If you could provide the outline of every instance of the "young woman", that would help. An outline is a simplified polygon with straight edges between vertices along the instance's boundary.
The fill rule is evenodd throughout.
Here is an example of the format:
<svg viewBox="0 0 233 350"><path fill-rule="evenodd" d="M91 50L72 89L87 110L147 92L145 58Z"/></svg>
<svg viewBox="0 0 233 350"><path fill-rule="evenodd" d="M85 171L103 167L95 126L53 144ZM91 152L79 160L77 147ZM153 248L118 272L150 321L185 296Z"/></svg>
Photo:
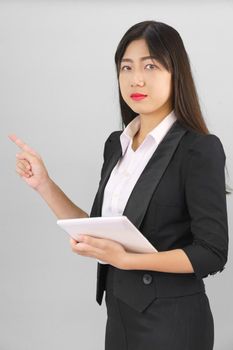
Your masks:
<svg viewBox="0 0 233 350"><path fill-rule="evenodd" d="M123 246L114 241L80 235L79 241L70 240L72 250L77 254L101 260L107 264L98 263L97 278L97 302L101 305L104 289L108 316L106 326L105 350L212 350L214 342L214 324L213 317L203 280L207 276L223 270L227 261L228 249L228 226L226 204L225 177L225 153L220 139L215 135L209 133L201 112L187 54L180 36L174 28L161 22L145 21L134 25L125 33L118 46L115 56L123 129L111 133L104 145L104 159L99 187L89 216L109 216L126 215L131 221L157 249L159 253L141 254L126 251ZM89 215L70 201L57 185L51 180L40 156L32 149L12 134L10 138L23 150L18 156L16 171L22 178L42 196L59 219L65 218L88 217Z"/></svg>

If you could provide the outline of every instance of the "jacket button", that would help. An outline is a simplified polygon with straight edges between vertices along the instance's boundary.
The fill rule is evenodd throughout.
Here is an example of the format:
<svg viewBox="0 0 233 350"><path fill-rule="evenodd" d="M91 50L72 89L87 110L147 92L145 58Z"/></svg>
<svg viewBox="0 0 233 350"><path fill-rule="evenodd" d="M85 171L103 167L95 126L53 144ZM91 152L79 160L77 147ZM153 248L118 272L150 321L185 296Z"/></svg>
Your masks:
<svg viewBox="0 0 233 350"><path fill-rule="evenodd" d="M152 281L152 276L149 274L144 274L143 277L143 283L147 285L149 285Z"/></svg>

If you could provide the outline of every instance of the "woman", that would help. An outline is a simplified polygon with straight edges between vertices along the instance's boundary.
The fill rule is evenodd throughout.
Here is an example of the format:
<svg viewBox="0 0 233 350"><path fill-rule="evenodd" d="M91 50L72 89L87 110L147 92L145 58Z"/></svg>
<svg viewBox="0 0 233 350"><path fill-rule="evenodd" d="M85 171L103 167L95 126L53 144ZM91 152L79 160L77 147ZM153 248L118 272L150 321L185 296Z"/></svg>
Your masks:
<svg viewBox="0 0 233 350"><path fill-rule="evenodd" d="M217 136L209 133L201 112L187 54L180 36L175 29L163 23L154 21L146 21L135 24L127 31L119 43L115 56L122 119L125 129L111 133L105 143L104 158L99 186L91 211L90 216L107 216L126 215L133 223L157 249L159 253L139 254L126 251L123 246L114 241L80 235L79 241L70 240L72 250L77 254L98 259L107 264L98 263L97 280L97 302L101 305L104 289L108 316L106 326L105 350L140 350L144 348L148 350L208 350L213 349L214 339L214 321L203 279L209 275L223 270L227 261L228 247L228 231L224 169L226 157L221 142ZM88 217L89 215L70 201L57 185L51 180L40 156L15 136L11 134L10 138L23 150L18 156L16 170L21 177L42 196L59 219L65 218Z"/></svg>

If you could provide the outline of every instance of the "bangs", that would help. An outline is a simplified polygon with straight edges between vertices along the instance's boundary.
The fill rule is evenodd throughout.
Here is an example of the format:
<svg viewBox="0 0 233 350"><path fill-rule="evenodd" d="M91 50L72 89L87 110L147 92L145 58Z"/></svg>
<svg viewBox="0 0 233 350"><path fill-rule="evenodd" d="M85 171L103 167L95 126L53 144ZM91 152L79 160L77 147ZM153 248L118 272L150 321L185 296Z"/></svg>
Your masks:
<svg viewBox="0 0 233 350"><path fill-rule="evenodd" d="M155 57L155 58L168 72L173 73L173 67L171 58L169 52L166 47L160 36L158 32L154 30L150 30L150 32L146 33L146 31L142 37L142 38L146 41L150 55Z"/></svg>
<svg viewBox="0 0 233 350"><path fill-rule="evenodd" d="M116 56L115 57L115 61L117 68L117 75L119 75L121 60L125 52L127 47L131 42L135 40L144 39L147 45L150 56L154 57L168 72L173 73L173 70L172 61L168 51L165 46L156 30L152 32L151 30L147 32L145 31L142 35L138 37L128 38L128 40L123 40L119 45Z"/></svg>

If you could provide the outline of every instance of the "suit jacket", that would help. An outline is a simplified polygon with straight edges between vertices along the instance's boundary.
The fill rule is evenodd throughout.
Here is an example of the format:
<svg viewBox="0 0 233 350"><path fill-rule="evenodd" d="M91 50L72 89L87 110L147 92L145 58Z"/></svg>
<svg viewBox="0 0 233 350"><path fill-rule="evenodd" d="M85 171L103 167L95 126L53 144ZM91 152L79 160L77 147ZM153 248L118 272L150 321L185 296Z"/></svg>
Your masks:
<svg viewBox="0 0 233 350"><path fill-rule="evenodd" d="M225 187L225 153L221 142L217 136L212 134L204 135L186 128L177 120L169 130L153 154L139 178L129 198L123 213L159 251L165 251L180 248L186 253L193 267L194 273L169 273L153 271L115 269L114 278L114 295L132 307L141 312L157 297L183 296L205 290L203 278L224 269L228 253L228 226ZM104 146L104 158L99 185L90 214L91 217L101 216L101 211L104 189L112 170L122 154L120 139L121 131L113 131L107 139ZM97 281L96 300L101 305L105 286L106 275L109 265L97 264Z"/></svg>

